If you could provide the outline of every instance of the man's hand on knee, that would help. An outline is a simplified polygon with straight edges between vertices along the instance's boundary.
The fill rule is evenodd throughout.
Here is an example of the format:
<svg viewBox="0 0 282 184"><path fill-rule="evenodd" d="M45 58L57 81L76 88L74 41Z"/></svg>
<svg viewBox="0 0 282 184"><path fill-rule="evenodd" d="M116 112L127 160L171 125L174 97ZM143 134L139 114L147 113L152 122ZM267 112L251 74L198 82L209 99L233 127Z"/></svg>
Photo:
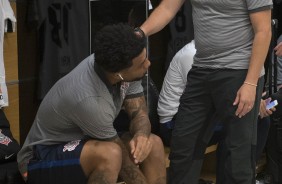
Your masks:
<svg viewBox="0 0 282 184"><path fill-rule="evenodd" d="M134 160L134 163L137 164L143 162L147 157L151 151L152 147L152 142L151 144L150 138L151 136L148 137L147 135L143 134L136 134L129 143L130 149L130 153L131 153Z"/></svg>

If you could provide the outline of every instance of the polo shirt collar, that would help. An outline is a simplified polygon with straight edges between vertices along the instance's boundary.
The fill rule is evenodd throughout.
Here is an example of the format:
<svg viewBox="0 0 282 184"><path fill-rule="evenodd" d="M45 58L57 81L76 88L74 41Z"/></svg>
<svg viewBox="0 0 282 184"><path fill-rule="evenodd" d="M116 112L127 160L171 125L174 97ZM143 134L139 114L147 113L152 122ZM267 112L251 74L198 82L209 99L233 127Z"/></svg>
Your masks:
<svg viewBox="0 0 282 184"><path fill-rule="evenodd" d="M106 79L106 75L102 68L95 62L94 63L94 69L97 74L107 87L109 91L109 92L113 94L114 90L114 86L112 85L111 84L107 78Z"/></svg>

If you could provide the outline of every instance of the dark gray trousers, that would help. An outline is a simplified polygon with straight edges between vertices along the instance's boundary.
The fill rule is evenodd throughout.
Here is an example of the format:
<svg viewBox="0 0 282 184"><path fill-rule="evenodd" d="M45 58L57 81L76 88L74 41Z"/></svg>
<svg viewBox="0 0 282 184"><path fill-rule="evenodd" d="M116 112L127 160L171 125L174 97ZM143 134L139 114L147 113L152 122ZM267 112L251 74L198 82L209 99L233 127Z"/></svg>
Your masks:
<svg viewBox="0 0 282 184"><path fill-rule="evenodd" d="M253 109L242 118L238 118L235 114L237 107L233 105L237 92L244 82L248 70L214 69L209 69L193 67L188 74L186 88L180 100L180 104L176 119L175 127L172 133L170 160L170 165L168 175L168 184L197 184L199 177L206 146L212 136L215 122L223 122L223 128L226 135L225 139L226 149L228 153L225 159L223 173L226 184L251 184L255 183L255 166L256 136L257 128L256 124L259 108L259 104L262 92L263 84L263 77L259 79L256 95L256 101Z"/></svg>

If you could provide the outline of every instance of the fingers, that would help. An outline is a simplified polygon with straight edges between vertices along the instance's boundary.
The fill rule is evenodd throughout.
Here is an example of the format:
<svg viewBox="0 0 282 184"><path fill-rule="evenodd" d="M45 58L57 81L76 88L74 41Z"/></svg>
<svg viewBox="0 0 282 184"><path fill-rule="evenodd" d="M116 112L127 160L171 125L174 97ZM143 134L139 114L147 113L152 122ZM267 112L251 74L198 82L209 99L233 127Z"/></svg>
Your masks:
<svg viewBox="0 0 282 184"><path fill-rule="evenodd" d="M130 152L132 155L135 151L135 143L132 139L129 143L130 148Z"/></svg>
<svg viewBox="0 0 282 184"><path fill-rule="evenodd" d="M256 88L253 87L255 86L247 85L242 85L240 89L238 91L235 100L233 104L234 105L238 104L238 106L236 110L235 115L241 118L247 114L247 113L251 111L254 105L256 93Z"/></svg>
<svg viewBox="0 0 282 184"><path fill-rule="evenodd" d="M240 118L244 116L249 112L252 110L254 103L250 102L245 102L247 103L243 102L240 102L237 109L235 114Z"/></svg>
<svg viewBox="0 0 282 184"><path fill-rule="evenodd" d="M282 49L280 49L276 51L275 54L278 56L282 56Z"/></svg>
<svg viewBox="0 0 282 184"><path fill-rule="evenodd" d="M274 49L276 52L274 53L278 56L282 56L282 42L278 44Z"/></svg>
<svg viewBox="0 0 282 184"><path fill-rule="evenodd" d="M266 107L266 104L268 100L269 99L265 100L261 100L260 107L260 118L263 118L269 115L268 114Z"/></svg>
<svg viewBox="0 0 282 184"><path fill-rule="evenodd" d="M276 110L272 111L272 109L270 110L266 110L268 109L264 108L260 110L260 118L268 117L268 116L272 115L272 113Z"/></svg>
<svg viewBox="0 0 282 184"><path fill-rule="evenodd" d="M276 108L274 107L270 109L268 109L266 108L266 104L270 102L271 100L271 98L269 98L265 100L261 100L260 107L260 118L262 118L272 115L275 110L276 112Z"/></svg>
<svg viewBox="0 0 282 184"><path fill-rule="evenodd" d="M135 147L133 148L135 149L131 149L131 153L133 157L135 165L136 164L141 163L149 154L151 150L152 146L151 142L150 142L149 138L142 136L138 136L138 137L133 139L131 142L134 143L134 146L129 146L132 148Z"/></svg>
<svg viewBox="0 0 282 184"><path fill-rule="evenodd" d="M150 152L152 147L152 143L151 145L150 141L147 141L147 143L143 145L142 144L142 149L140 145L140 148L134 155L135 161L134 159L135 164L141 163L142 162L146 159Z"/></svg>
<svg viewBox="0 0 282 184"><path fill-rule="evenodd" d="M137 164L140 162L141 162L142 148L143 147L140 143L136 145L136 148L134 152L132 152L134 160L134 163Z"/></svg>
<svg viewBox="0 0 282 184"><path fill-rule="evenodd" d="M234 105L238 104L238 107L235 113L235 115L239 117L240 118L247 114L247 113L251 111L254 105L254 101L249 99L250 100L244 100L241 96L239 92L238 92L235 100L233 104Z"/></svg>
<svg viewBox="0 0 282 184"><path fill-rule="evenodd" d="M239 98L240 100L238 93L237 95L234 102L233 101L233 105L238 105L239 101Z"/></svg>

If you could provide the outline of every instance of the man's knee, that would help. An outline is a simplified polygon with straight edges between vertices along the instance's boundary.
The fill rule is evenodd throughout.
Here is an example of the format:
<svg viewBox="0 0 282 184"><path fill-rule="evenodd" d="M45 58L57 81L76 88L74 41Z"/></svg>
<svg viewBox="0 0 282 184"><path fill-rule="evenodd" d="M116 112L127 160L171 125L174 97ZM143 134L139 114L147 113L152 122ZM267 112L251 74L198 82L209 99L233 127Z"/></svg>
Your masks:
<svg viewBox="0 0 282 184"><path fill-rule="evenodd" d="M158 152L156 153L164 152L164 148L163 143L160 137L154 134L151 134L150 137L150 142L151 142L153 146L152 147L152 152Z"/></svg>
<svg viewBox="0 0 282 184"><path fill-rule="evenodd" d="M104 144L106 145L102 145L101 148L102 160L104 159L107 163L107 161L111 161L110 165L113 162L120 161L121 163L122 157L122 151L121 147L117 144L112 142L108 142L106 143Z"/></svg>
<svg viewBox="0 0 282 184"><path fill-rule="evenodd" d="M120 147L120 146L115 143L111 142L106 142L90 140L84 146L80 157L82 168L83 168L85 173L88 174L97 169L100 170L120 170L121 165L122 161L122 151Z"/></svg>
<svg viewBox="0 0 282 184"><path fill-rule="evenodd" d="M108 160L121 160L122 156L122 151L119 145L115 143L111 142L95 141L88 141L85 145L85 147L87 147L85 151L89 151L89 154L86 155L89 155L91 157L93 156L95 160L97 158L95 157L102 159L99 161Z"/></svg>

